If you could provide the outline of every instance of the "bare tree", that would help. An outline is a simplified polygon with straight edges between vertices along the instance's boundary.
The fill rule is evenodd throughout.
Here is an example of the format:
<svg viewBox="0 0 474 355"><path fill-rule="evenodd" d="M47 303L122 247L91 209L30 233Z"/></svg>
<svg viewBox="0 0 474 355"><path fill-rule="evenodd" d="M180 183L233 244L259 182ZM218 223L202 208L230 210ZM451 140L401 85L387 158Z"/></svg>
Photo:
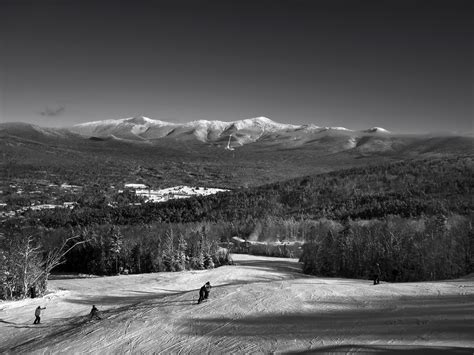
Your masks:
<svg viewBox="0 0 474 355"><path fill-rule="evenodd" d="M79 235L75 235L64 240L60 247L52 249L47 253L45 258L43 264L42 272L33 279L33 283L35 282L43 276L44 276L47 281L51 272L54 268L62 264L66 261L65 256L73 249L77 246L89 241L86 239L80 240L81 236Z"/></svg>
<svg viewBox="0 0 474 355"><path fill-rule="evenodd" d="M34 297L45 292L47 280L52 270L57 266L65 262L65 255L77 246L86 242L89 240L81 238L81 235L74 235L64 240L61 245L44 254L42 246L34 235L30 234L25 236L13 236L10 238L2 238L2 243L0 253L2 264L0 276L3 292L1 292L0 297L12 299L11 298L16 297L25 298L30 295Z"/></svg>

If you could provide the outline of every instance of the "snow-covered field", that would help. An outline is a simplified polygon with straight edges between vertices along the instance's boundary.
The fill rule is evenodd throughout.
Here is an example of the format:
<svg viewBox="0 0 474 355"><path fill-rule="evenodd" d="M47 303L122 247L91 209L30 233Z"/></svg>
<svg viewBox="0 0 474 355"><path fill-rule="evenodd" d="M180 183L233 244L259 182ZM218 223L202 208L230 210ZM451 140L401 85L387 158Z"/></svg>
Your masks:
<svg viewBox="0 0 474 355"><path fill-rule="evenodd" d="M0 303L0 353L191 353L199 354L292 352L297 353L328 352L431 352L445 351L472 354L474 347L474 276L448 281L372 285L370 281L334 278L324 278L302 275L296 259L269 258L234 254L235 265L209 270L93 278L56 279L49 282L51 293L42 298ZM197 305L198 290L208 280L213 285L209 301ZM89 321L87 316L93 303L101 310L102 320ZM41 325L33 325L34 311L38 305L48 307L43 312Z"/></svg>

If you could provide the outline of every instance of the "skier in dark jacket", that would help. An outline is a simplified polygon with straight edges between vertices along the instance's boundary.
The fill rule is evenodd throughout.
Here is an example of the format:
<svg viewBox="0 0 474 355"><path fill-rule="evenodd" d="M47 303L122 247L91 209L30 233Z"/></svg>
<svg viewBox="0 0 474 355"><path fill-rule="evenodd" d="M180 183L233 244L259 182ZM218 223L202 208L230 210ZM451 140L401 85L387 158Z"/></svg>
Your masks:
<svg viewBox="0 0 474 355"><path fill-rule="evenodd" d="M380 279L381 271L379 264L380 263L376 263L374 267L373 275L374 285L376 285L380 283Z"/></svg>
<svg viewBox="0 0 474 355"><path fill-rule="evenodd" d="M38 306L35 311L35 320L33 324L40 324L40 320L41 310L47 309L45 308L47 307L42 307Z"/></svg>
<svg viewBox="0 0 474 355"><path fill-rule="evenodd" d="M199 297L198 304L202 302L203 300L208 299L211 287L210 282L208 281L202 286L199 292Z"/></svg>
<svg viewBox="0 0 474 355"><path fill-rule="evenodd" d="M93 305L90 313L90 318L91 320L95 318L95 319L99 319L99 320L101 319L99 315L99 310L97 309L95 305Z"/></svg>

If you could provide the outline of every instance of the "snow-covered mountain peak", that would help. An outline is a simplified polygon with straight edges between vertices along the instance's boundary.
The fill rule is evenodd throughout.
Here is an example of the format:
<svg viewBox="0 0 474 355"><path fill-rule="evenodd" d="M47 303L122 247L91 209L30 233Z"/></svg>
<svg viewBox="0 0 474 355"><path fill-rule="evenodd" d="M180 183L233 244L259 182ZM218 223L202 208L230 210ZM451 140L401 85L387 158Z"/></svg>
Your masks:
<svg viewBox="0 0 474 355"><path fill-rule="evenodd" d="M389 133L391 132L383 128L379 127L373 127L371 128L370 128L364 131L364 132L371 133Z"/></svg>
<svg viewBox="0 0 474 355"><path fill-rule="evenodd" d="M72 127L79 128L87 128L109 126L118 126L123 124L140 125L154 125L158 126L169 125L176 125L176 124L159 120L152 119L144 116L139 116L135 117L131 117L119 119L113 119L94 121L78 124L77 124Z"/></svg>
<svg viewBox="0 0 474 355"><path fill-rule="evenodd" d="M71 127L75 128L87 128L100 126L111 125L116 125L123 122L126 119L109 119L107 120L103 120L93 121L82 123L76 124Z"/></svg>
<svg viewBox="0 0 474 355"><path fill-rule="evenodd" d="M229 124L230 123L216 120L212 121L206 120L195 120L197 121L192 121L185 124L183 126L190 127L197 129L209 129L224 130Z"/></svg>
<svg viewBox="0 0 474 355"><path fill-rule="evenodd" d="M245 119L234 121L223 121L215 120L211 121L205 120L198 120L189 122L183 125L186 127L191 127L198 130L210 130L223 131L231 128L239 130L251 130L256 129L266 131L272 131L288 129L295 129L301 127L296 125L278 123L266 117L256 117L254 118Z"/></svg>
<svg viewBox="0 0 474 355"><path fill-rule="evenodd" d="M81 123L72 126L72 130L79 133L83 132L86 133L91 132L94 130L107 128L111 129L115 127L128 126L138 126L145 127L156 126L160 127L165 126L176 126L176 123L167 122L153 119L143 116L138 116L136 117L131 117L115 119L107 120L96 121Z"/></svg>
<svg viewBox="0 0 474 355"><path fill-rule="evenodd" d="M72 126L71 131L88 137L114 137L118 139L149 142L163 138L172 139L173 141L195 139L204 143L225 144L229 145L230 137L232 137L232 144L244 145L263 140L267 143L273 140L278 141L286 140L291 142L296 141L301 143L315 139L340 139L345 139L349 136L358 137L365 134L388 134L388 131L380 127L373 127L367 130L355 131L342 127L335 126L319 127L314 124L298 125L275 122L268 117L262 116L232 121L208 120L204 119L183 123L174 123L157 120L142 116L138 116L112 120L95 121ZM348 145L353 145L354 141Z"/></svg>
<svg viewBox="0 0 474 355"><path fill-rule="evenodd" d="M256 123L264 124L268 124L272 125L277 124L276 122L267 117L263 116L258 116L260 117L256 117L248 119L250 121L252 121Z"/></svg>
<svg viewBox="0 0 474 355"><path fill-rule="evenodd" d="M121 120L117 120L117 123L125 123L137 125L154 126L168 126L177 125L177 124L170 122L159 120L153 119L143 116L136 116L138 117L126 118Z"/></svg>
<svg viewBox="0 0 474 355"><path fill-rule="evenodd" d="M234 127L240 130L241 129L259 128L263 130L273 131L291 129L296 129L302 127L297 125L287 124L278 123L266 117L262 116L260 117L250 118L232 122Z"/></svg>
<svg viewBox="0 0 474 355"><path fill-rule="evenodd" d="M150 124L156 123L156 121L147 117L143 116L136 116L138 117L134 117L126 119L123 122L142 125L152 123Z"/></svg>

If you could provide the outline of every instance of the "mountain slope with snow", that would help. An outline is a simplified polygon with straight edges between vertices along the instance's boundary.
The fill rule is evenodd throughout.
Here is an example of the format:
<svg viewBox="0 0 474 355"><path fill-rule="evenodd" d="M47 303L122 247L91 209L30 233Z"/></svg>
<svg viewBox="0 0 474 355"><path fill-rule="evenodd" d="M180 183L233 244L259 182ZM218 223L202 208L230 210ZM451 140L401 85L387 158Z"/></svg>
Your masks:
<svg viewBox="0 0 474 355"><path fill-rule="evenodd" d="M389 133L391 132L383 128L379 127L373 127L368 129L363 131L363 132L370 133Z"/></svg>
<svg viewBox="0 0 474 355"><path fill-rule="evenodd" d="M72 127L71 130L76 133L88 136L97 136L101 137L114 135L116 137L133 139L133 136L149 139L154 139L166 137L180 138L181 136L192 135L198 140L203 142L214 141L219 139L223 134L226 138L231 134L235 134L246 135L250 141L254 141L256 137L260 136L263 132L268 131L273 132L278 130L293 129L299 126L276 123L269 119L264 117L229 122L201 120L180 124L155 120L145 117L136 117L124 119L99 121L80 124Z"/></svg>
<svg viewBox="0 0 474 355"><path fill-rule="evenodd" d="M0 137L5 139L0 144L11 149L15 147L30 148L35 149L35 154L39 154L36 148L28 146L36 144L68 150L98 149L127 150L126 146L134 150L147 146L158 151L164 149L169 152L191 154L199 152L205 155L215 155L219 149L245 155L266 151L271 154L280 151L293 151L296 156L303 154L322 156L339 153L365 157L377 155L408 157L423 155L472 154L473 137L460 135L396 134L379 127L356 131L341 127L321 127L314 125L298 125L279 123L265 117L259 117L235 121L217 121L199 120L186 123L175 123L157 120L146 117L132 117L120 119L89 122L62 129L46 128L24 123L0 123Z"/></svg>
<svg viewBox="0 0 474 355"><path fill-rule="evenodd" d="M134 117L114 120L97 121L79 124L70 128L71 131L84 136L102 138L111 137L122 140L154 142L163 139L186 142L192 140L204 143L213 144L231 149L252 143L261 142L265 144L271 143L288 147L296 147L320 140L325 145L327 140L341 141L334 146L329 147L328 151L335 152L354 148L361 137L367 134L375 135L384 134L390 134L387 130L377 127L362 131L355 131L342 127L321 127L314 125L296 125L275 122L267 117L258 117L233 121L217 121L199 120L181 124L151 119L147 117Z"/></svg>

